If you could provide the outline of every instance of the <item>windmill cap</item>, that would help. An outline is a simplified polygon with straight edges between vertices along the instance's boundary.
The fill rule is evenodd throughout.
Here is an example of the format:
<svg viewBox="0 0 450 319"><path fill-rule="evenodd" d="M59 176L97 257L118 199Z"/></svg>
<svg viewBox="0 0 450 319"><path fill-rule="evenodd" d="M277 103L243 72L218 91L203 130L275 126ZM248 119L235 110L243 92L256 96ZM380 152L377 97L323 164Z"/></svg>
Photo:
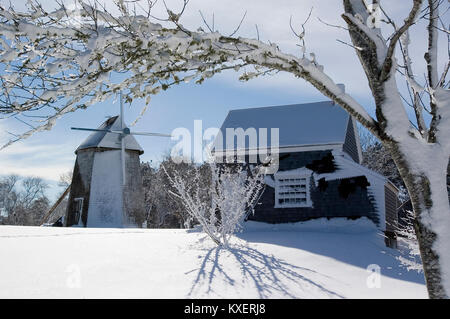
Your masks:
<svg viewBox="0 0 450 319"><path fill-rule="evenodd" d="M121 144L120 135L118 134L101 131L95 131L89 135L83 143L76 149L75 154L79 153L78 151L92 148L111 149L121 149ZM98 127L98 129L112 130L121 131L121 123L120 116L116 116L108 119L103 124ZM127 135L124 137L125 149L128 150L138 151L140 155L144 153L143 149L141 147L136 140L132 135Z"/></svg>

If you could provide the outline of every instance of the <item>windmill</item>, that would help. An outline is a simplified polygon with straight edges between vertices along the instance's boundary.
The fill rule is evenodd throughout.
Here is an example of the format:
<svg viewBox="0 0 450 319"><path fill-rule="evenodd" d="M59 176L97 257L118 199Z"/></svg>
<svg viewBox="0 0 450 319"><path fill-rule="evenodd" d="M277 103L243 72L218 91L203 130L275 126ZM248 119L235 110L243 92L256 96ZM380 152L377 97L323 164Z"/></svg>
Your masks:
<svg viewBox="0 0 450 319"><path fill-rule="evenodd" d="M122 93L120 93L120 130L103 129L81 128L75 127L71 127L72 130L92 131L97 132L105 132L114 134L118 134L121 145L121 156L122 178L122 185L126 185L126 180L125 159L125 145L124 141L126 136L131 135L153 136L166 137L171 137L170 134L157 133L147 132L133 132L125 125L124 118L124 113L123 104Z"/></svg>
<svg viewBox="0 0 450 319"><path fill-rule="evenodd" d="M120 115L108 118L102 125L97 128L72 127L73 130L90 131L91 133L75 152L77 156L75 163L70 191L64 223L65 226L91 227L134 227L142 225L145 214L144 197L139 157L144 152L134 137L138 135L145 136L170 137L172 135L167 134L147 132L134 132L127 127L124 121L124 110L122 97L120 93Z"/></svg>

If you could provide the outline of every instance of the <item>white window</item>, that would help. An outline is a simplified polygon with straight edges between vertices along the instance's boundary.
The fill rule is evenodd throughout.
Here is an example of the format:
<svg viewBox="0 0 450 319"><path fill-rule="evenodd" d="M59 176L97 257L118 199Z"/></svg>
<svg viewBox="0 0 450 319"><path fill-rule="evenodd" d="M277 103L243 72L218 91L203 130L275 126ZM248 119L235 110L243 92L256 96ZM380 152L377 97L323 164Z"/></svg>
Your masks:
<svg viewBox="0 0 450 319"><path fill-rule="evenodd" d="M289 174L283 172L280 174L275 174L275 208L304 207L312 207L312 202L310 196L310 178L311 174L305 173L295 173L293 172Z"/></svg>

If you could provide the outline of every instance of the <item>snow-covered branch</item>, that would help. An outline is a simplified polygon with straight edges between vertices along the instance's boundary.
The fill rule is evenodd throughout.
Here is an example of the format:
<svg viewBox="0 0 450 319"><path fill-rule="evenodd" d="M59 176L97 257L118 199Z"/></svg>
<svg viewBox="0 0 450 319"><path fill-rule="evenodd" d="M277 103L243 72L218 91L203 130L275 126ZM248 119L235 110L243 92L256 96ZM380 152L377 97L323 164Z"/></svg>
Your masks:
<svg viewBox="0 0 450 319"><path fill-rule="evenodd" d="M176 84L191 81L199 83L227 69L238 71L244 66L255 67L241 74L240 79L245 81L272 72L283 71L305 80L344 109L379 139L393 159L408 190L414 208L416 233L419 244L430 298L442 298L450 296L450 257L449 248L450 210L446 180L450 151L450 93L447 80L448 62L439 78L437 58L438 31L448 29L441 22L438 7L444 2L440 0L411 0L412 6L399 28L386 13L388 21L394 28L393 34L385 38L376 22L376 8L381 1L372 1L371 6L364 0L343 0L344 10L342 17L346 23L352 46L365 72L376 108L376 120L359 103L337 85L318 62L315 53L296 55L283 53L276 44L253 39L223 35L207 24L210 32L188 30L180 21L187 1L177 14L166 7L167 18L156 18L151 14L152 3L148 0L149 7L142 16L128 9L124 0L116 0L118 14L110 14L98 0L87 2L79 0L80 9L71 10L63 5L51 12L46 12L37 2L30 0L28 13L0 7L0 51L1 77L0 113L6 116L34 112L43 117L38 125L16 139L22 139L39 130L51 128L57 118L67 113L107 99L122 91L128 101L138 98L146 98L147 104L151 96ZM410 31L421 13L424 19L428 19L428 45L426 51L427 74L425 83L421 85L413 73L408 48ZM186 198L186 209L192 212L199 211L199 222L205 216L213 219L202 221L216 226L215 211L199 202L200 197L189 191L185 185L177 188L178 195ZM397 81L400 71L413 91L412 100L416 115L418 129L410 120ZM398 66L394 55L398 46L402 49L404 65ZM432 116L428 129L421 112L428 108ZM216 207L225 203L220 200L223 193L217 193ZM217 229L205 227L212 238ZM297 37L303 45L303 34L295 31ZM425 102L420 98L423 91L428 95ZM423 3L427 4L425 10L420 9ZM139 5L140 0L134 0L133 4Z"/></svg>
<svg viewBox="0 0 450 319"><path fill-rule="evenodd" d="M35 128L17 138L24 138L39 130L50 129L58 118L67 113L107 99L123 90L127 102L137 98L146 98L148 104L150 96L177 84L194 80L199 83L224 70L231 69L237 71L245 65L255 65L264 68L242 74L240 80L248 80L264 74L269 70L289 72L309 82L324 94L337 102L370 129L374 129L376 123L360 104L337 86L316 61L313 54L311 59L283 53L273 44L267 44L257 40L238 37L223 36L217 32L189 31L179 22L181 13L176 14L168 9L168 20L173 27L152 22L146 16L131 14L119 3L120 16L113 15L99 5L92 6L81 1L77 11L63 7L48 13L39 5L31 5L28 13L20 13L10 9L0 8L0 35L0 61L5 67L0 96L0 112L9 115L25 113L44 109L48 112ZM110 76L118 73L117 77Z"/></svg>
<svg viewBox="0 0 450 319"><path fill-rule="evenodd" d="M434 134L438 120L435 107L430 102L430 108L434 119L428 129L423 116L423 102L419 94L426 91L431 97L431 101L435 100L435 91L432 86L420 85L415 78L412 69L412 63L409 53L409 28L414 25L421 11L422 0L413 0L413 4L402 26L398 27L383 9L382 11L387 20L394 28L394 33L386 40L378 27L371 27L364 23L365 19L369 19L371 14L362 1L356 0L344 0L345 14L342 16L349 26L349 32L354 46L359 48L356 52L359 57L368 78L370 87L375 100L379 127L379 135L386 140L398 140L403 139L408 135L414 135L426 141L434 142ZM409 87L412 91L410 105L414 108L418 129L414 128L409 122L402 99L395 78L395 72L399 71L394 57L395 49L400 46L404 62L404 70L403 74ZM429 0L430 12L429 38L434 44L429 46L428 55L432 57L433 62L428 63L428 69L433 71L437 62L436 49L437 43L436 28L430 25L438 25L438 12L439 1ZM389 123L392 118L396 119L395 123ZM437 83L436 76L431 80Z"/></svg>
<svg viewBox="0 0 450 319"><path fill-rule="evenodd" d="M422 18L429 16L428 32L429 42L426 57L428 73L426 84L420 86L414 77L408 49L410 39L408 31L417 19L423 1L415 0L403 25L399 29L386 13L388 23L394 27L394 33L386 40L377 26L371 27L364 23L371 15L363 0L344 0L345 12L342 17L347 23L350 37L366 74L375 103L379 138L393 159L407 188L414 208L415 220L415 229L418 240L430 297L435 298L448 298L450 289L450 279L446 272L450 264L450 254L447 246L448 240L447 230L450 226L450 209L446 181L450 152L450 91L443 85L438 85L437 68L437 8L442 2L438 0L430 0ZM397 71L406 78L408 88L412 89L412 103L416 116L417 128L410 122L396 78ZM422 112L424 104L420 96L423 91L429 95L431 122L427 129ZM397 46L401 47L404 63L404 71L396 64L395 51Z"/></svg>
<svg viewBox="0 0 450 319"><path fill-rule="evenodd" d="M414 0L412 9L410 11L408 16L405 20L403 25L395 31L393 35L390 38L389 45L387 49L386 56L383 65L381 69L382 73L380 77L382 81L385 77L389 77L391 74L392 64L392 60L394 56L395 50L401 37L415 22L418 16L423 0Z"/></svg>
<svg viewBox="0 0 450 319"><path fill-rule="evenodd" d="M414 110L419 131L422 135L425 140L428 140L428 129L424 119L423 112L423 105L421 97L420 99L420 94L425 91L425 88L417 82L412 67L412 62L409 51L410 39L409 31L407 29L403 34L400 39L400 48L402 53L404 64L404 76L411 92L411 105Z"/></svg>
<svg viewBox="0 0 450 319"><path fill-rule="evenodd" d="M425 54L425 59L427 63L428 77L428 83L431 88L435 88L438 83L437 57L438 30L439 16L439 0L428 0L429 18L429 23L427 28L428 32L428 48Z"/></svg>

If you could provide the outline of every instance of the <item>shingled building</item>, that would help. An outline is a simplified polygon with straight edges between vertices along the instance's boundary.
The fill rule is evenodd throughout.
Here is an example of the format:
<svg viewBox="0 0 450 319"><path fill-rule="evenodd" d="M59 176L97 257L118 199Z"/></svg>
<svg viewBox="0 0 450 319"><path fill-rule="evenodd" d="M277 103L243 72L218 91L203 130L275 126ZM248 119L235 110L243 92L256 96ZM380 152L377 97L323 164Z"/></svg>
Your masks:
<svg viewBox="0 0 450 319"><path fill-rule="evenodd" d="M270 153L272 139L270 128L279 128L279 161L277 173L265 175L266 188L259 202L255 207L255 213L248 216L249 220L271 223L280 223L295 222L324 217L329 218L343 217L351 219L366 217L373 221L387 236L386 243L391 246L395 244L395 231L397 223L398 190L387 178L361 165L362 157L361 148L355 120L339 106L330 101L324 102L233 110L229 112L221 128L223 141L217 142L214 151L218 157L238 148L236 141L232 144L225 142L227 129L241 129L245 131L253 127L258 133L258 152ZM267 128L267 141L261 149L260 128ZM253 150L248 144L250 139L246 138L244 149L246 161ZM262 162L258 156L258 163Z"/></svg>

